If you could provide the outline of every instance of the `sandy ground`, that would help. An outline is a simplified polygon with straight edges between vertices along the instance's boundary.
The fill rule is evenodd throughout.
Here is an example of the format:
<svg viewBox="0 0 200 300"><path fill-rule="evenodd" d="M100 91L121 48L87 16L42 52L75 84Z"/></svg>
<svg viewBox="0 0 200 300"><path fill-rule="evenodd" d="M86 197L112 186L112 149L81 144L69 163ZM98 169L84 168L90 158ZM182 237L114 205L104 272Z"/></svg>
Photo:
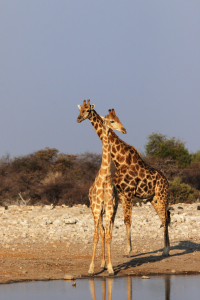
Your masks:
<svg viewBox="0 0 200 300"><path fill-rule="evenodd" d="M88 270L91 259L92 247L92 242L83 247L80 243L71 244L67 247L65 243L49 243L37 244L39 243L13 245L10 249L0 248L0 283L7 283L36 280L48 280L63 279L66 274L72 275L76 278L84 278L88 277ZM124 257L124 243L120 248L113 244L112 247L112 262L115 274L114 276L123 276L127 275L132 276L170 274L200 274L200 245L196 239L192 239L183 241L175 241L171 242L171 247L170 256L166 257L162 257L162 241L146 240L141 239L134 242L134 247L130 257ZM101 257L101 244L99 243L97 249L95 264L95 273L94 277L103 277L108 276L107 271L100 271Z"/></svg>

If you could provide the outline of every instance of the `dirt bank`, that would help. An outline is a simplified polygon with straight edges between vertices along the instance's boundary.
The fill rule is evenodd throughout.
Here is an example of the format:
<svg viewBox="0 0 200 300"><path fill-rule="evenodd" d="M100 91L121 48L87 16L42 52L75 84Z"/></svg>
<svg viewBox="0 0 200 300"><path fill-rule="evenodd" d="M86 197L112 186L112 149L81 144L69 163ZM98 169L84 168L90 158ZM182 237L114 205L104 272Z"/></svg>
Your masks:
<svg viewBox="0 0 200 300"><path fill-rule="evenodd" d="M34 243L13 245L8 250L0 246L0 283L6 283L35 280L44 280L63 279L66 274L73 275L75 278L88 277L87 273L91 259L92 247L92 243L83 246L79 241L66 246L66 243L58 242L52 242L50 243ZM179 240L171 242L171 249L169 257L162 257L162 241L138 239L135 243L130 257L124 257L124 244L120 247L113 244L112 249L112 260L115 276L122 276L129 275L133 276L167 274L200 274L200 242L198 238L188 240ZM97 249L95 272L95 276L107 276L107 271L100 272L101 254L100 242Z"/></svg>

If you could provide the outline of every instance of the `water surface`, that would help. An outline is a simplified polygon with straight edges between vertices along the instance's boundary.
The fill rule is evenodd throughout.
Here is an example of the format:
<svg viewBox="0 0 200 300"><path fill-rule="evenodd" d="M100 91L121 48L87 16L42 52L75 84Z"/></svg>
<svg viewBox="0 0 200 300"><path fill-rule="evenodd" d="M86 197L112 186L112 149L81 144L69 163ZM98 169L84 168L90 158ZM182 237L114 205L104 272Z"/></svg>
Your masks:
<svg viewBox="0 0 200 300"><path fill-rule="evenodd" d="M150 300L195 300L200 299L200 276L167 276L153 277L153 276L148 279L143 279L139 277L108 278L104 279L86 279L76 280L76 287L74 288L71 281L60 281L38 282L18 283L12 284L0 285L0 299L9 300L13 299L18 300L34 300L38 299L47 300L52 300L54 299L59 300L63 299L72 300L96 300L100 299L117 300L132 300L130 299L139 300L143 299Z"/></svg>

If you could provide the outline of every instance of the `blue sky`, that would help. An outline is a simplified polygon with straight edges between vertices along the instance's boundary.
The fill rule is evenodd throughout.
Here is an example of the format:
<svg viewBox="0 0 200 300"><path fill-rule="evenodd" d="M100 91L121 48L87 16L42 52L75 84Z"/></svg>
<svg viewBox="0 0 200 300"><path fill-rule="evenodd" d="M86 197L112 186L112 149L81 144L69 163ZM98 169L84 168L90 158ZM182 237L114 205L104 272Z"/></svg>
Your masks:
<svg viewBox="0 0 200 300"><path fill-rule="evenodd" d="M77 105L89 98L99 114L105 116L109 108L113 108L128 132L125 136L118 132L119 137L143 152L147 136L153 132L157 132L178 138L185 142L190 152L195 152L200 149L200 36L200 2L192 0L158 1L94 1L43 0L39 1L13 0L1 0L0 5L0 136L0 156L8 153L12 156L25 155L47 147L57 148L61 152L72 154L88 151L101 153L101 143L88 119L78 125L76 121L79 111Z"/></svg>

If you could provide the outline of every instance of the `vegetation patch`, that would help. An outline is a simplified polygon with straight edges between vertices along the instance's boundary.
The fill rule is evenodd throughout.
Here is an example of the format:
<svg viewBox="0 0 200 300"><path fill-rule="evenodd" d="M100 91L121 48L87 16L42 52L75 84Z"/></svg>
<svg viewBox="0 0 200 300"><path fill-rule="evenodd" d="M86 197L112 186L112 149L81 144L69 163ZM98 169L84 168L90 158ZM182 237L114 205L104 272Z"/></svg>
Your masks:
<svg viewBox="0 0 200 300"><path fill-rule="evenodd" d="M28 155L16 157L11 159L9 155L3 156L0 160L0 205L5 206L13 204L27 204L31 205L46 204L60 205L64 204L70 206L77 204L85 204L89 206L88 192L90 187L93 183L96 175L99 170L101 162L101 154L90 153L88 152L76 155L60 153L56 148L46 148ZM193 202L200 198L200 150L195 153L189 153L188 149L185 147L185 143L175 138L169 138L165 135L158 133L153 133L148 136L144 154L142 154L142 158L151 166L159 170L165 175L169 182L170 192L169 200L171 203L186 202ZM111 164L112 175L114 175L115 167L113 163ZM140 201L135 197L133 203Z"/></svg>

